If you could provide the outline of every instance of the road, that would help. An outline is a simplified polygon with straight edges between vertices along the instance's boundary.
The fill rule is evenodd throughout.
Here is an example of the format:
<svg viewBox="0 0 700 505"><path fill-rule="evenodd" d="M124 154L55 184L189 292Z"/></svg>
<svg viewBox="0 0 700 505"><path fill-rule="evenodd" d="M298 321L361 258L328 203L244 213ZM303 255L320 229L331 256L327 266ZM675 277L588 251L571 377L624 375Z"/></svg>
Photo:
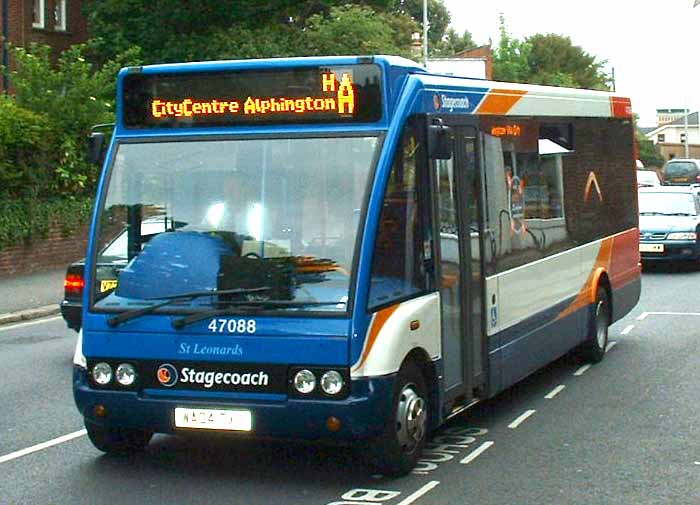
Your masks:
<svg viewBox="0 0 700 505"><path fill-rule="evenodd" d="M477 503L482 504L700 504L700 425L697 421L700 379L700 271L657 269L644 272L642 300L632 313L611 328L611 345L603 362L590 368L568 355L516 386L461 416L435 434L421 464L412 475L398 480L370 474L350 450L277 443L234 442L216 437L189 439L158 435L144 454L123 458L106 457L93 448L82 431L83 426L73 404L71 389L71 358L76 335L56 318L0 328L0 505L137 503L142 504L308 504L312 505L384 503L388 505ZM55 445L36 447L51 440ZM18 452L32 447L33 453Z"/></svg>

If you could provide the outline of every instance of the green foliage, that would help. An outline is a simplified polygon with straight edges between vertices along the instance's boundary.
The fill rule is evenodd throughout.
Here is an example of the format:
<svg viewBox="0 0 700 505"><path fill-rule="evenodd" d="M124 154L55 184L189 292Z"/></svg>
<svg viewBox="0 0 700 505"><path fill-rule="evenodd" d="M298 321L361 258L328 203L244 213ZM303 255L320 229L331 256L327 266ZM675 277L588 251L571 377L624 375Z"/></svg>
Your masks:
<svg viewBox="0 0 700 505"><path fill-rule="evenodd" d="M656 145L643 134L639 130L635 129L635 135L638 147L638 155L640 160L646 168L657 167L662 167L665 161L657 145Z"/></svg>
<svg viewBox="0 0 700 505"><path fill-rule="evenodd" d="M447 31L450 22L450 15L442 0L428 0L428 35L429 49L432 55L431 47L439 48ZM397 11L406 14L418 23L419 30L422 36L423 16L423 0L400 0Z"/></svg>
<svg viewBox="0 0 700 505"><path fill-rule="evenodd" d="M51 223L59 224L62 235L67 236L89 220L92 208L92 199L84 197L80 199L53 199L46 201L39 201L32 199L0 199L0 250L6 247L21 244L35 238L46 238Z"/></svg>
<svg viewBox="0 0 700 505"><path fill-rule="evenodd" d="M304 49L303 54L309 55L348 54L396 54L409 56L409 48L400 48L397 43L401 36L396 33L393 27L389 16L377 13L367 7L347 5L331 8L329 16L315 15L308 20L304 36Z"/></svg>
<svg viewBox="0 0 700 505"><path fill-rule="evenodd" d="M51 177L47 167L56 159L52 155L51 148L56 135L46 115L33 112L17 105L12 99L6 96L0 96L0 198L16 198L26 196L43 196L49 186Z"/></svg>
<svg viewBox="0 0 700 505"><path fill-rule="evenodd" d="M334 44L330 47L318 47L319 40L325 40L322 31L331 32L333 28L318 22L319 18L342 24L355 11L347 6L353 6L360 11L369 9L381 16L393 12L394 0L349 1L345 0L266 0L255 2L208 0L193 2L185 0L92 0L86 3L85 10L91 30L98 38L94 45L97 61L105 61L133 47L139 47L145 63L172 62L234 58L255 58L332 53L333 48L346 47L344 43ZM354 41L366 47L382 47L386 40L385 27L376 35L358 26L355 30L369 36L369 40ZM308 47L309 25L315 28L313 47ZM355 20L363 22L367 19L357 14ZM364 52L355 48L348 53L359 54ZM411 38L402 50L407 53ZM393 40L401 38L394 31Z"/></svg>
<svg viewBox="0 0 700 505"><path fill-rule="evenodd" d="M455 55L458 53L478 47L469 31L466 31L461 35L452 28L449 28L442 39L437 46L428 47L431 55L431 56L440 57L450 57Z"/></svg>
<svg viewBox="0 0 700 505"><path fill-rule="evenodd" d="M528 37L521 41L511 37L507 31L504 16L500 17L501 38L494 57L494 76L495 80L602 90L610 90L611 78L603 69L607 62L598 60L578 46L574 46L570 38L565 36L552 34L538 34Z"/></svg>
<svg viewBox="0 0 700 505"><path fill-rule="evenodd" d="M132 49L98 68L89 62L85 55L91 49L85 45L76 45L63 52L53 66L49 46L32 44L29 48L13 48L12 52L15 63L12 80L16 93L16 104L42 117L48 122L50 134L45 133L40 142L42 150L50 153L44 164L32 163L33 172L48 173L51 194L68 195L85 192L92 193L98 175L97 168L87 162L86 157L88 133L93 124L112 122L114 117L117 73L122 66L138 62L138 49Z"/></svg>

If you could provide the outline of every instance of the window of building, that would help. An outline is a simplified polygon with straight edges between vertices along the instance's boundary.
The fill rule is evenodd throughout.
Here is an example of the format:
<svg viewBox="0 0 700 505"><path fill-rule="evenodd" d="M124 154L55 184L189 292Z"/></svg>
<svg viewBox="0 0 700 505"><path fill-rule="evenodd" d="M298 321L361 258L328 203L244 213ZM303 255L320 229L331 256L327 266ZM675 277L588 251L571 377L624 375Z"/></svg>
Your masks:
<svg viewBox="0 0 700 505"><path fill-rule="evenodd" d="M32 23L33 28L45 28L45 9L46 7L45 0L33 0Z"/></svg>
<svg viewBox="0 0 700 505"><path fill-rule="evenodd" d="M665 134L658 134L657 136L657 140L660 144L661 143L665 142Z"/></svg>
<svg viewBox="0 0 700 505"><path fill-rule="evenodd" d="M54 11L54 29L57 31L67 31L67 0L56 0Z"/></svg>
<svg viewBox="0 0 700 505"><path fill-rule="evenodd" d="M369 309L373 310L389 303L420 294L426 290L425 254L417 179L420 172L418 161L422 150L415 130L410 124L404 131L401 145L396 154L385 195L376 239L369 296Z"/></svg>

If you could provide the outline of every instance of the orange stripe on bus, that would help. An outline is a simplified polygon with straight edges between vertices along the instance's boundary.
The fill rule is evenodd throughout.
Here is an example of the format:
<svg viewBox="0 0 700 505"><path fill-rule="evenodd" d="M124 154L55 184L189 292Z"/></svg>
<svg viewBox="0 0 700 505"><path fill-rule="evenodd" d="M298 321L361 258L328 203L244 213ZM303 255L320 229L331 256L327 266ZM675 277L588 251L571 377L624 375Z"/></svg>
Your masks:
<svg viewBox="0 0 700 505"><path fill-rule="evenodd" d="M586 282L573 302L563 311L556 318L561 319L595 302L597 288L601 275L610 271L613 249L614 237L603 239L594 265L590 272Z"/></svg>
<svg viewBox="0 0 700 505"><path fill-rule="evenodd" d="M398 309L399 304L383 309L376 313L371 324L364 351L358 364L354 368L360 368L366 360L375 343L379 333L391 315Z"/></svg>
<svg viewBox="0 0 700 505"><path fill-rule="evenodd" d="M526 91L499 89L492 89L478 108L477 114L507 114L510 109L527 93Z"/></svg>

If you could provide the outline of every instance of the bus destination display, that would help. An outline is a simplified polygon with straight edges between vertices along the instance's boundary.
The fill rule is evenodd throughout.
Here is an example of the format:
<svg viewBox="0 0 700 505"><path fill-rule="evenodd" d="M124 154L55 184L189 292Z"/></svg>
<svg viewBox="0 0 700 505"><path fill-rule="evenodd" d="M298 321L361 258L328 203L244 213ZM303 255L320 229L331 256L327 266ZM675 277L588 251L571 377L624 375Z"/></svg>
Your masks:
<svg viewBox="0 0 700 505"><path fill-rule="evenodd" d="M382 114L380 69L377 65L364 64L338 67L323 67L206 73L150 74L135 73L126 76L124 82L124 123L129 128L163 128L204 127L267 124L377 122Z"/></svg>

